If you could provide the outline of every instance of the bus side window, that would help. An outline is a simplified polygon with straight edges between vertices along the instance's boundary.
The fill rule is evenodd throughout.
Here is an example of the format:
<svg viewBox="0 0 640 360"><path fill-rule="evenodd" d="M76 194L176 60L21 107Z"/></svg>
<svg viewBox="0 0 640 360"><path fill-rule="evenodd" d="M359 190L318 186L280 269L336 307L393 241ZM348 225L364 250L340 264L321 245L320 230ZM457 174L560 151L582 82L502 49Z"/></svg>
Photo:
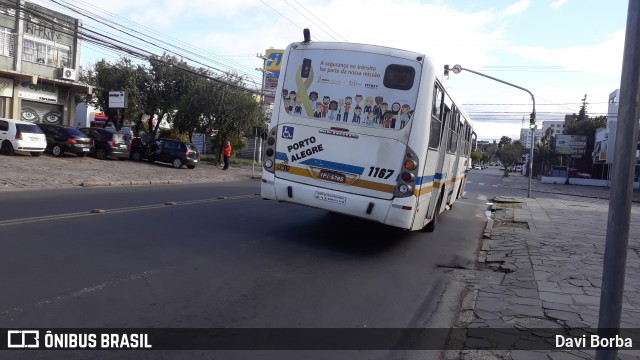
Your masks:
<svg viewBox="0 0 640 360"><path fill-rule="evenodd" d="M432 115L431 120L430 129L429 148L439 149L440 141L442 118L443 90L437 85L433 87L434 89L432 101Z"/></svg>

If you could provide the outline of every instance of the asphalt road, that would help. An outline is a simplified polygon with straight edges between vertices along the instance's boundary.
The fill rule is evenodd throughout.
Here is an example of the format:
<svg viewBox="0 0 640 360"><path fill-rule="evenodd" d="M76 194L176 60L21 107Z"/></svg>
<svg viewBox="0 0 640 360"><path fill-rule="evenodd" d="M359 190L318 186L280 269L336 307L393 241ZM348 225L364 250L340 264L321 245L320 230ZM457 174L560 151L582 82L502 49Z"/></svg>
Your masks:
<svg viewBox="0 0 640 360"><path fill-rule="evenodd" d="M308 208L260 199L258 181L212 184L40 190L4 193L0 216L0 281L6 291L0 299L0 327L41 328L113 327L298 328L333 328L446 327L457 312L456 284L450 268L472 268L486 218L487 202L501 177L486 172L470 175L467 194L441 218L435 233L409 232ZM425 353L372 351L332 353L319 351L304 354L304 358L388 358L424 358ZM236 352L215 352L215 358L301 358L299 352ZM152 352L143 356L151 358L192 358L196 353L208 358L212 353ZM118 357L141 358L141 353L119 352ZM46 358L58 358L63 352L36 353ZM80 352L64 352L65 356L83 358Z"/></svg>

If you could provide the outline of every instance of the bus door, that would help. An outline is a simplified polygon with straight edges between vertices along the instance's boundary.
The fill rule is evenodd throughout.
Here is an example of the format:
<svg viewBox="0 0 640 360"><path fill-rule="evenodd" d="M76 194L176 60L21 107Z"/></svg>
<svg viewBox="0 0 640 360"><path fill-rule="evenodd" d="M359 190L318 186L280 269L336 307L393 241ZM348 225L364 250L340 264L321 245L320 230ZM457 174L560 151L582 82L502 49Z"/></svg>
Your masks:
<svg viewBox="0 0 640 360"><path fill-rule="evenodd" d="M455 201L457 194L454 194L461 184L462 178L460 172L461 142L462 132L462 128L460 120L460 114L457 108L450 124L452 133L451 138L452 143L449 144L449 148L455 151L455 158L453 163L453 167L451 167L451 179L452 177L451 188L447 195L447 204L453 204L452 197Z"/></svg>
<svg viewBox="0 0 640 360"><path fill-rule="evenodd" d="M447 159L446 155L448 146L448 136L447 136L449 124L451 120L451 107L445 100L445 104L443 106L443 112L440 136L440 146L438 154L438 158L435 170L434 180L434 184L430 201L429 209L436 209L430 212L432 216L440 209L435 207L437 207L440 197L441 191L445 186L447 176L445 164ZM447 96L445 93L445 99Z"/></svg>

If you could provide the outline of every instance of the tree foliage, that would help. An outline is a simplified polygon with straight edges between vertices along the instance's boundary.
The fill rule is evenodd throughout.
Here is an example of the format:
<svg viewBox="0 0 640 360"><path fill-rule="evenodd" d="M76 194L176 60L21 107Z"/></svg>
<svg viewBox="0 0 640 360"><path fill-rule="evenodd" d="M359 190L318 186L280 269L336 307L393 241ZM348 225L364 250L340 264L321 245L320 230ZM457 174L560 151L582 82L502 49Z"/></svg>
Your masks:
<svg viewBox="0 0 640 360"><path fill-rule="evenodd" d="M577 120L573 122L565 129L564 133L567 135L574 135L585 136L587 139L586 152L581 158L576 166L583 169L591 169L592 163L592 159L591 155L593 151L595 142L595 134L597 129L600 128L606 127L607 119L605 115L592 118L587 118L583 120Z"/></svg>
<svg viewBox="0 0 640 360"><path fill-rule="evenodd" d="M504 176L508 176L508 167L515 165L521 158L523 148L522 144L518 141L512 142L510 138L503 136L499 143L499 148L497 151L496 155L504 166L505 169Z"/></svg>
<svg viewBox="0 0 640 360"><path fill-rule="evenodd" d="M107 114L117 127L122 126L116 121L116 110L108 107L108 92L116 90L126 91L128 98L128 107L121 112L127 118L138 124L154 115L158 120L154 129L149 129L155 137L161 120L167 120L175 131L182 135L187 135L191 141L194 132L209 133L216 129L215 147L222 151L222 144L229 139L236 149L241 146L243 136L251 133L255 126L264 127L262 109L253 94L247 91L241 77L234 74L213 74L210 70L192 67L178 57L166 55L150 57L148 65L133 64L131 60L123 58L113 63L101 60L91 69L82 69L81 78L88 84L94 86L94 91L84 100Z"/></svg>

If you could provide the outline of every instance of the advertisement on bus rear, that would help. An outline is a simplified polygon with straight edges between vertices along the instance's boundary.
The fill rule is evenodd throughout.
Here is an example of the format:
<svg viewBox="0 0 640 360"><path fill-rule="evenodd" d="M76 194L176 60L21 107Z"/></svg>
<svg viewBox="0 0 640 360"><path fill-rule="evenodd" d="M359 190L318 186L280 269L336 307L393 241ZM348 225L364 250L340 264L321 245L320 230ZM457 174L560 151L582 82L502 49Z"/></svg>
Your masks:
<svg viewBox="0 0 640 360"><path fill-rule="evenodd" d="M420 69L416 62L400 58L355 51L347 53L335 50L292 50L289 55L282 93L284 110L290 115L309 118L313 120L361 126L399 130L407 126L413 117L418 89Z"/></svg>

